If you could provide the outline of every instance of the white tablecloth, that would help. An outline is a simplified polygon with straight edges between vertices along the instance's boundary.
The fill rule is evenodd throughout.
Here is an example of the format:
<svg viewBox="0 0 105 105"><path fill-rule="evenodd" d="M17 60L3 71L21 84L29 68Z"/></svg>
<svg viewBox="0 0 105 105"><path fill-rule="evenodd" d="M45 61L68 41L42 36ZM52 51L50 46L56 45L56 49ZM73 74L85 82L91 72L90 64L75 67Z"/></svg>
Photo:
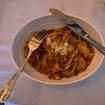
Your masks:
<svg viewBox="0 0 105 105"><path fill-rule="evenodd" d="M105 40L105 9L103 6L103 0L0 0L0 90L3 86L13 74L16 70L17 69L15 65L12 60L11 54L10 47L11 38L16 34L23 25L32 20L41 16L48 15L49 15L48 9L51 7L54 7L59 9L68 14L77 15L93 23L99 30L102 34ZM29 79L22 73L17 82L9 99L9 101L16 103L19 103L29 105L105 105L105 59L102 65L96 73L89 78L76 84L64 86L55 86L40 84L36 82Z"/></svg>

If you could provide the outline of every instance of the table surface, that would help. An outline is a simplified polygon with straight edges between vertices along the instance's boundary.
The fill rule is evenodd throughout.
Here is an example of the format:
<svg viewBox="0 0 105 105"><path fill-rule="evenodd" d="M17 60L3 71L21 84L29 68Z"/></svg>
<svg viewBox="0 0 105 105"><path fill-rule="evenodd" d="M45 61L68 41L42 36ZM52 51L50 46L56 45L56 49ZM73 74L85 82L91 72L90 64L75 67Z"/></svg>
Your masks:
<svg viewBox="0 0 105 105"><path fill-rule="evenodd" d="M13 62L11 55L11 45L10 43L12 38L21 28L24 25L28 22L32 20L41 16L48 15L49 15L48 9L52 7L57 8L68 14L77 15L89 21L96 26L96 27L101 33L105 41L105 28L104 30L105 24L105 9L103 4L103 0L0 0L0 90L3 86L13 74L16 70L17 68L15 64ZM22 73L18 80L8 101L27 105L105 105L105 64L104 66L105 61L105 59L102 65L96 73L87 79L80 82L72 85L60 86L54 86L41 84L31 80L24 75L24 73Z"/></svg>

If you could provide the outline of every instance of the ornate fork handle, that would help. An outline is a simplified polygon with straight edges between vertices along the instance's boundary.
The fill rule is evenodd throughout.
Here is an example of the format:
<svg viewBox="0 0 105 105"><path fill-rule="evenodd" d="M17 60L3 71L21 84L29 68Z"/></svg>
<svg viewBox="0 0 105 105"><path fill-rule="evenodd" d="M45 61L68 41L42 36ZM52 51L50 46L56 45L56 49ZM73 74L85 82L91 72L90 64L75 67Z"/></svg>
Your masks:
<svg viewBox="0 0 105 105"><path fill-rule="evenodd" d="M8 82L2 89L0 93L0 100L2 101L6 101L8 98L16 82L16 81L18 78L20 74L25 66L25 65L27 62L32 52L30 52L27 57L25 61L22 65L11 78Z"/></svg>

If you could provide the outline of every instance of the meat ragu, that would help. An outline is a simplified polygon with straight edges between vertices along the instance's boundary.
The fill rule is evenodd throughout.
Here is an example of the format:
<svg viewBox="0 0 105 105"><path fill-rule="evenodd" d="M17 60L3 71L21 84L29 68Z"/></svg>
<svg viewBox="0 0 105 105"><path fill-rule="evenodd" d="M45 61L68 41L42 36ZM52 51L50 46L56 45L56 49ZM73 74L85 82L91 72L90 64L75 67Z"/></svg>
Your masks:
<svg viewBox="0 0 105 105"><path fill-rule="evenodd" d="M93 57L94 57L95 53L93 48L88 42L83 39L78 35L77 35L71 31L71 30L66 27L62 27L54 29L49 29L47 34L45 38L38 49L33 52L28 62L34 69L43 74L47 75L49 79L59 80L63 78L68 78L73 76L77 76L78 74L82 72L88 67L91 62ZM24 57L26 57L28 53L28 41L26 41L24 47ZM32 36L34 36L39 33L38 32L35 32L31 33Z"/></svg>

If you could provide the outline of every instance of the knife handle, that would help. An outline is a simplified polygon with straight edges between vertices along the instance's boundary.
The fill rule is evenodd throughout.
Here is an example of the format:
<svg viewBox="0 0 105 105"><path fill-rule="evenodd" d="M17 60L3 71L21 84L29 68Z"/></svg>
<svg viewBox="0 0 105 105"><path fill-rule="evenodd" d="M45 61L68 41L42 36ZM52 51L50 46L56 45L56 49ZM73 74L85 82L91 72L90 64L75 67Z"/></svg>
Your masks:
<svg viewBox="0 0 105 105"><path fill-rule="evenodd" d="M84 40L85 39L97 49L103 54L105 55L105 47L97 41L87 34L84 36Z"/></svg>

